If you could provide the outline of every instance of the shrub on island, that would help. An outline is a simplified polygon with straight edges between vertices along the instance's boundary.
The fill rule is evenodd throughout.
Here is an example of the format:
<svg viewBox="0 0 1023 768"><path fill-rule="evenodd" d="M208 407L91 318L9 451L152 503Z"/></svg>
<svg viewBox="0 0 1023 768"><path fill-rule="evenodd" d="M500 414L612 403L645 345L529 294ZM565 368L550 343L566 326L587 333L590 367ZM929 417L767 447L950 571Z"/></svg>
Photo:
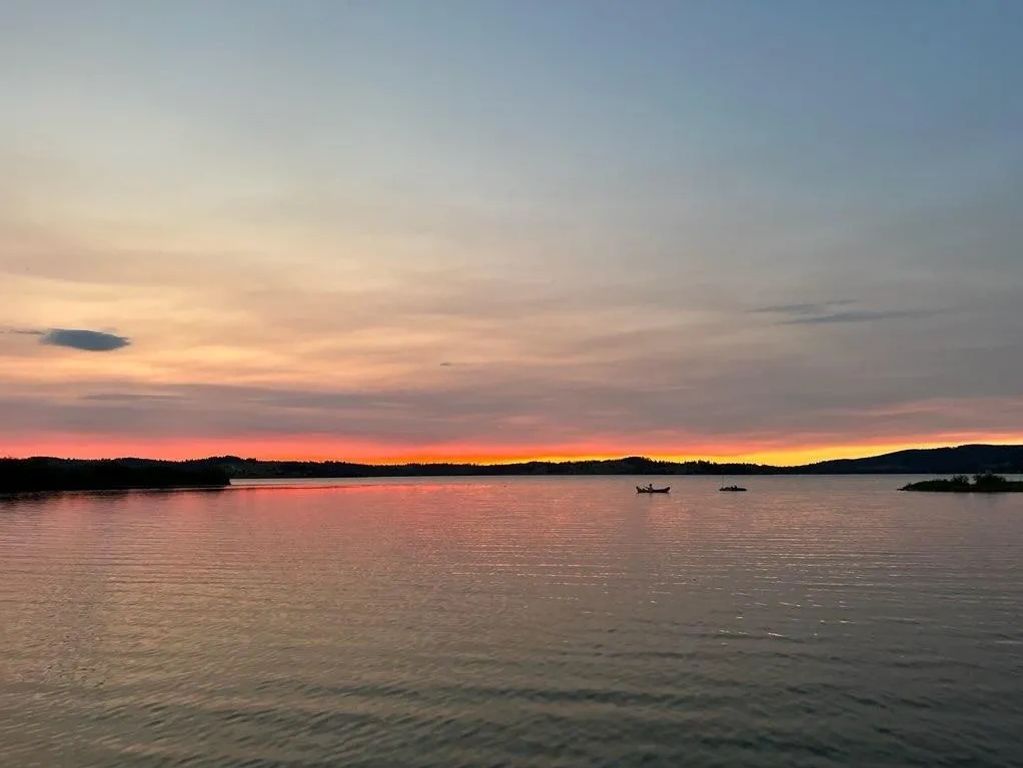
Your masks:
<svg viewBox="0 0 1023 768"><path fill-rule="evenodd" d="M923 481L908 484L900 489L906 491L960 493L986 493L1023 492L1023 482L1009 480L1002 476L990 473L975 475L972 479L966 475L956 475L949 479L939 479Z"/></svg>

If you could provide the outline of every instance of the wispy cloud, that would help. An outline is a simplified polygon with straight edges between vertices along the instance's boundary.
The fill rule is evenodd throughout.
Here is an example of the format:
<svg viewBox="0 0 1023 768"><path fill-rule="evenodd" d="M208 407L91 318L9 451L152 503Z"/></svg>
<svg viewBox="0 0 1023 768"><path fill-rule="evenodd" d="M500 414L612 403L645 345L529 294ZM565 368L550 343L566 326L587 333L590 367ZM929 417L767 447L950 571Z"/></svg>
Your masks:
<svg viewBox="0 0 1023 768"><path fill-rule="evenodd" d="M97 352L113 351L127 346L132 342L129 338L104 332L82 329L71 329L53 328L41 335L40 343L48 345L65 347L84 351Z"/></svg>
<svg viewBox="0 0 1023 768"><path fill-rule="evenodd" d="M936 314L936 310L906 310L902 309L878 310L849 308L857 304L855 299L842 299L820 302L796 303L768 306L755 309L751 312L781 316L777 323L784 325L841 324L921 317Z"/></svg>
<svg viewBox="0 0 1023 768"><path fill-rule="evenodd" d="M751 310L756 313L780 314L806 316L819 315L834 311L836 308L855 304L857 300L851 299L836 300L820 302L796 303L768 306Z"/></svg>
<svg viewBox="0 0 1023 768"><path fill-rule="evenodd" d="M14 328L9 328L0 330L0 333L14 334L19 335L35 335L40 336L45 335L46 332L41 330L36 329Z"/></svg>
<svg viewBox="0 0 1023 768"><path fill-rule="evenodd" d="M120 392L106 392L83 395L80 399L89 401L122 403L156 401L176 401L181 399L179 395L163 394L144 394Z"/></svg>
<svg viewBox="0 0 1023 768"><path fill-rule="evenodd" d="M891 310L881 311L859 310L849 310L820 315L791 318L780 322L787 325L806 324L829 324L866 322L882 320L901 319L923 317L933 315L935 311L915 310Z"/></svg>

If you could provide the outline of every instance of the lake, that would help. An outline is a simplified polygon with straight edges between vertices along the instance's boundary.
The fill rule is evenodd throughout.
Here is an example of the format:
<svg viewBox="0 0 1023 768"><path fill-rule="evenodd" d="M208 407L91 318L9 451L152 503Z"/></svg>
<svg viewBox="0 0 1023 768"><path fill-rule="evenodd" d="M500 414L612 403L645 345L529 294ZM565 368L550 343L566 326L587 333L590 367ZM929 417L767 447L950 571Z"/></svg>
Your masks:
<svg viewBox="0 0 1023 768"><path fill-rule="evenodd" d="M1020 766L1023 762L1023 497L911 494L894 490L914 478L890 477L749 477L745 494L718 493L732 478L672 477L669 496L638 496L633 485L649 478L479 478L302 482L285 487L257 483L215 492L88 493L0 499L0 766L539 766Z"/></svg>

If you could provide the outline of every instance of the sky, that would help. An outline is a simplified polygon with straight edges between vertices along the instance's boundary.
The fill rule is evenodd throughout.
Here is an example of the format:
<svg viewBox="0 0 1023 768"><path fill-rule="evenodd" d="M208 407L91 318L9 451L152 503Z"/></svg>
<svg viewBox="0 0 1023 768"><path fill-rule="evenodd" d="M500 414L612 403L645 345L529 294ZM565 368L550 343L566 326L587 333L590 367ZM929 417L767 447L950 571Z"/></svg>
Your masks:
<svg viewBox="0 0 1023 768"><path fill-rule="evenodd" d="M1005 1L707 2L365 1L70 2L0 1L0 455L322 458L374 461L519 459L643 455L794 463L912 446L1023 441L1023 3Z"/></svg>

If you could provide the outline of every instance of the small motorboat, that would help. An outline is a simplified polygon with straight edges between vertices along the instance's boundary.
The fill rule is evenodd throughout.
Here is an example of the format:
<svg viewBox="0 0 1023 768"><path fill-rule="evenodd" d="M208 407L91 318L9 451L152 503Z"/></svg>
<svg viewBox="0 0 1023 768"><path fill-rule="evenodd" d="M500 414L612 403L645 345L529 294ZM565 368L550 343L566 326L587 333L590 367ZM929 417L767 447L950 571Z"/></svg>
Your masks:
<svg viewBox="0 0 1023 768"><path fill-rule="evenodd" d="M644 487L642 486L637 486L636 489L637 493L657 493L666 494L670 492L670 487L656 488L650 485Z"/></svg>
<svg viewBox="0 0 1023 768"><path fill-rule="evenodd" d="M746 488L735 485L722 487L718 491L725 492L746 492L747 490Z"/></svg>

